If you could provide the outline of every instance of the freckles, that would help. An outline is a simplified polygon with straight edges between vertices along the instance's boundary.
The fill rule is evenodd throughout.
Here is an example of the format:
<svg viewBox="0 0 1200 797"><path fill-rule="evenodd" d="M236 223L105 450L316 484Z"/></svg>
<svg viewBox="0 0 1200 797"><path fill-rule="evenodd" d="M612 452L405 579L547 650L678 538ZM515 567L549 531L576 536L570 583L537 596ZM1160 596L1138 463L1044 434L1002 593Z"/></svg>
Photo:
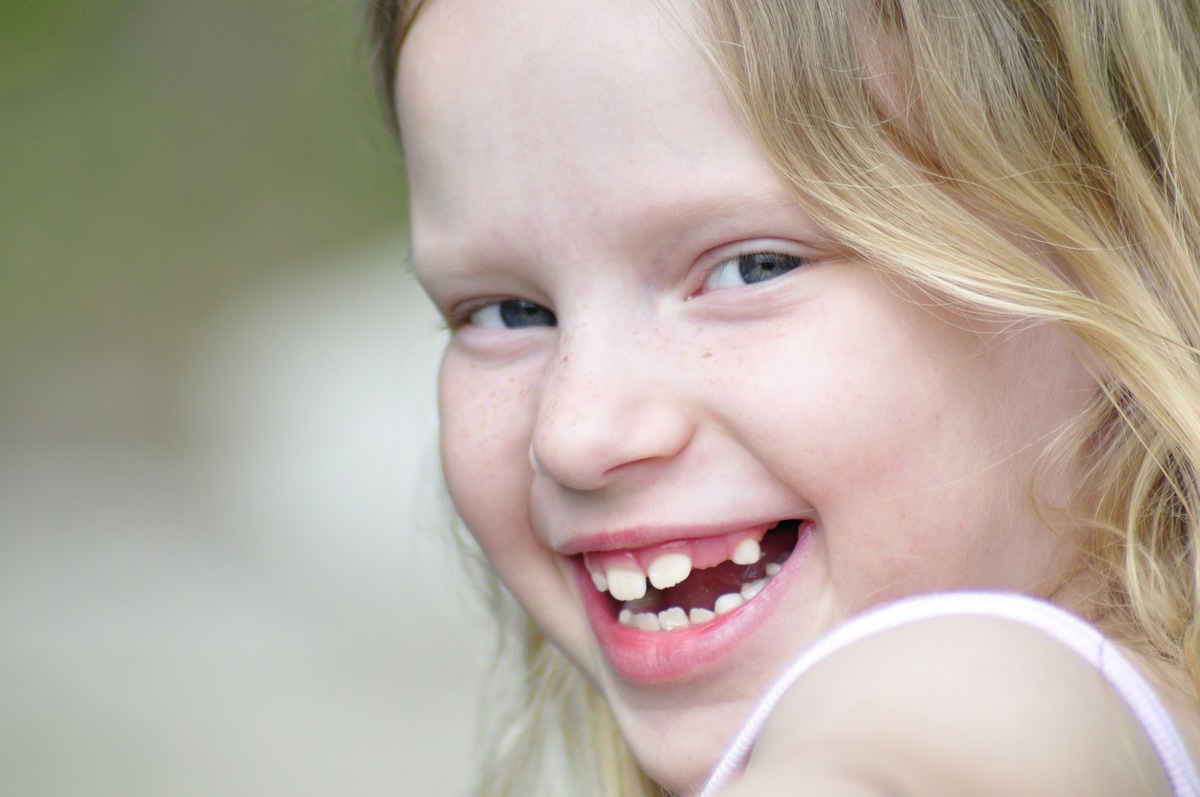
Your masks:
<svg viewBox="0 0 1200 797"><path fill-rule="evenodd" d="M519 385L517 380L509 379L506 384L487 389L465 374L462 378L449 379L445 382L441 407L442 438L445 455L457 463L457 471L492 471L508 462L516 451L521 448L519 439L523 426L514 408L529 391L529 387Z"/></svg>
<svg viewBox="0 0 1200 797"><path fill-rule="evenodd" d="M478 423L469 426L451 419L446 419L443 424L444 447L448 453L446 457L460 463L463 469L493 469L495 464L493 456L494 446L488 444L488 419L480 418Z"/></svg>
<svg viewBox="0 0 1200 797"><path fill-rule="evenodd" d="M470 378L446 380L446 396L454 398L443 406L442 432L443 466L452 497L467 526L486 548L517 539L527 525L522 519L522 497L528 494L531 471L527 455L528 428L514 411L518 396L522 389L520 380L504 378L482 385Z"/></svg>

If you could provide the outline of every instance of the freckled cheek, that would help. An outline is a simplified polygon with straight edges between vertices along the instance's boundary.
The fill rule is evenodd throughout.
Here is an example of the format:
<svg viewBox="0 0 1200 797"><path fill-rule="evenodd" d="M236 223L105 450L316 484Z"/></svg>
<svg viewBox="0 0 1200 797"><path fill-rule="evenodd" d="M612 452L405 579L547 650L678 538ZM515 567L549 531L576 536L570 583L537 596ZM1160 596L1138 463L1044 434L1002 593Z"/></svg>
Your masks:
<svg viewBox="0 0 1200 797"><path fill-rule="evenodd" d="M528 532L528 502L531 471L528 455L532 413L527 409L528 393L517 380L499 371L489 371L470 364L443 363L439 387L442 459L445 478L456 507L468 527L486 549Z"/></svg>

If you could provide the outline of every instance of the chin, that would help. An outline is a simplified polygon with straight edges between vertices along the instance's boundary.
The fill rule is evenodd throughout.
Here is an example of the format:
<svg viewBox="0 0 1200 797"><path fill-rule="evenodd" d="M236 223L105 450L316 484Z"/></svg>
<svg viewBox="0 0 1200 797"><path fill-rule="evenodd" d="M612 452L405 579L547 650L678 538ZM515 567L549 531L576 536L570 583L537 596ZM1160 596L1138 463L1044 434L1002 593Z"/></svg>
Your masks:
<svg viewBox="0 0 1200 797"><path fill-rule="evenodd" d="M650 778L673 794L687 795L699 790L734 736L755 702L754 698L695 706L688 687L678 687L669 695L657 695L651 700L638 700L632 697L618 696L611 705L621 735L639 765ZM678 701L689 701L682 705Z"/></svg>

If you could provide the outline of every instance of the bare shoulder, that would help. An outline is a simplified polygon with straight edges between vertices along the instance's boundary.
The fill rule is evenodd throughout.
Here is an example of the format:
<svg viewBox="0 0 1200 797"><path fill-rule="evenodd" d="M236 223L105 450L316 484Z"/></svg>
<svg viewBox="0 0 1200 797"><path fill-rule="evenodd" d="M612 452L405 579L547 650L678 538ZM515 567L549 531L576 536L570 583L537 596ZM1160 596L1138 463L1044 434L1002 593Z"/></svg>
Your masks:
<svg viewBox="0 0 1200 797"><path fill-rule="evenodd" d="M744 777L726 793L729 797L801 793L819 795L1059 795L1171 795L1170 788L1153 749L1124 701L1090 664L1039 631L1008 620L983 617L939 617L891 629L855 643L828 657L798 680L777 707L763 731Z"/></svg>

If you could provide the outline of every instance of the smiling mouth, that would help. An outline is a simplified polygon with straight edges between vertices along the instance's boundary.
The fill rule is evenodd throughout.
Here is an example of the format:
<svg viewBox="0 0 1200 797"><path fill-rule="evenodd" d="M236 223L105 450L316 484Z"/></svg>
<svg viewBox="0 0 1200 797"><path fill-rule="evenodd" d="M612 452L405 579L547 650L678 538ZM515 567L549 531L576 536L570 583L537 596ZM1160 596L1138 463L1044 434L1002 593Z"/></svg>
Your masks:
<svg viewBox="0 0 1200 797"><path fill-rule="evenodd" d="M650 561L644 572L633 556L585 555L584 562L598 591L607 593L618 621L625 626L651 632L668 632L707 624L753 600L780 570L796 546L803 521L789 518L763 532L761 539L749 534L729 543L733 546L714 561L712 549L695 557L685 546L668 546Z"/></svg>

